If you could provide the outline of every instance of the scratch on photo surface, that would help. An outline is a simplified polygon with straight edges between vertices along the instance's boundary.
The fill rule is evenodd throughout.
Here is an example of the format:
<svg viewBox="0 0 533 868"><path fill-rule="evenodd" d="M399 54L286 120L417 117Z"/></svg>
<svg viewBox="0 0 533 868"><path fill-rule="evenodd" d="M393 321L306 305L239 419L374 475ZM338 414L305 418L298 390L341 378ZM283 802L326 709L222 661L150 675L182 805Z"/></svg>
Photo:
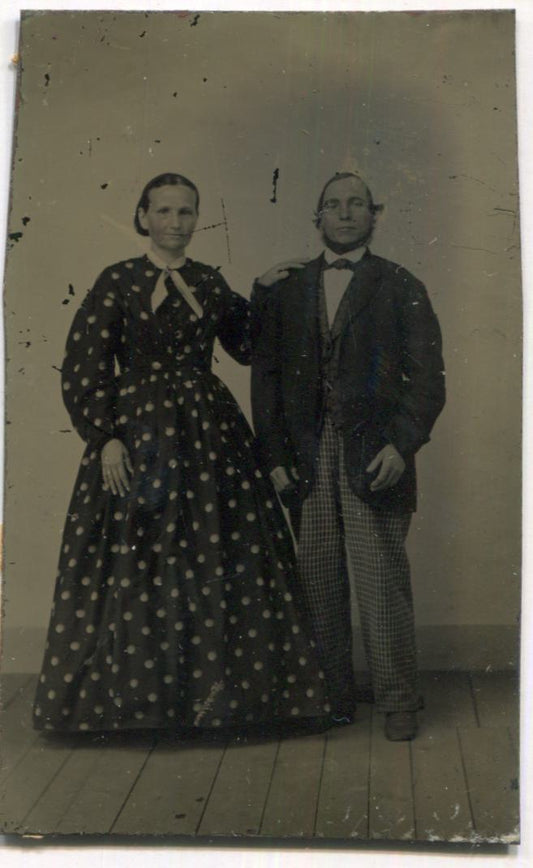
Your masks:
<svg viewBox="0 0 533 868"><path fill-rule="evenodd" d="M201 721L205 715L212 707L217 694L222 691L224 685L222 681L216 681L212 686L206 699L202 704L200 709L194 720L194 726L199 726Z"/></svg>
<svg viewBox="0 0 533 868"><path fill-rule="evenodd" d="M231 263L231 254L229 236L229 232L226 212L224 200L221 196L221 203L223 215L223 222L225 227L226 239L228 258L228 263L232 264Z"/></svg>

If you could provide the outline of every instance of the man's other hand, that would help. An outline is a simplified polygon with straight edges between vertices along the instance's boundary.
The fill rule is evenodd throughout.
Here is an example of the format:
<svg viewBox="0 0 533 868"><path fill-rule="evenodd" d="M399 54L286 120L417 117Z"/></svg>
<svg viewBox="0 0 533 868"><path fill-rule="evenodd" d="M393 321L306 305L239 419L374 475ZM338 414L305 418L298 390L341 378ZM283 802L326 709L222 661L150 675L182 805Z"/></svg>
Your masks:
<svg viewBox="0 0 533 868"><path fill-rule="evenodd" d="M377 476L370 485L370 491L376 491L385 490L395 485L402 475L405 469L405 461L397 450L392 444L387 444L376 456L366 469L366 473L372 473L379 469Z"/></svg>

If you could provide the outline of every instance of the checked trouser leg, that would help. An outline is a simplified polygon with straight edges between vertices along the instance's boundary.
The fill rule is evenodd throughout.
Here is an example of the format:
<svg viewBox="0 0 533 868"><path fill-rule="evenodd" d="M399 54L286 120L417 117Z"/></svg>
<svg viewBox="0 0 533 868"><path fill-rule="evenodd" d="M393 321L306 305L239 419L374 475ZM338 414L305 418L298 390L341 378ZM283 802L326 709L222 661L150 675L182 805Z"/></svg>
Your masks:
<svg viewBox="0 0 533 868"><path fill-rule="evenodd" d="M346 544L353 584L358 604L362 636L377 709L383 711L416 710L419 702L414 616L409 564L405 548L405 543L412 515L373 509L355 495L350 489L344 468L342 447L340 443L340 492Z"/></svg>
<svg viewBox="0 0 533 868"><path fill-rule="evenodd" d="M329 689L332 708L347 711L353 708L355 691L352 658L350 583L357 598L363 639L377 709L383 711L416 710L418 702L416 655L413 608L409 566L405 549L405 543L410 521L410 515L375 510L359 499L349 487L344 468L341 437L326 418L321 439L314 488L303 504L298 553L300 581ZM350 579L347 570L347 554L350 562Z"/></svg>
<svg viewBox="0 0 533 868"><path fill-rule="evenodd" d="M308 616L315 635L320 660L326 679L332 712L350 714L355 707L355 688L353 668L350 591L345 552L344 536L338 480L339 474L339 455L337 434L328 420L324 426L320 444L316 475L312 491L303 503L298 544L298 561L301 590L306 606Z"/></svg>

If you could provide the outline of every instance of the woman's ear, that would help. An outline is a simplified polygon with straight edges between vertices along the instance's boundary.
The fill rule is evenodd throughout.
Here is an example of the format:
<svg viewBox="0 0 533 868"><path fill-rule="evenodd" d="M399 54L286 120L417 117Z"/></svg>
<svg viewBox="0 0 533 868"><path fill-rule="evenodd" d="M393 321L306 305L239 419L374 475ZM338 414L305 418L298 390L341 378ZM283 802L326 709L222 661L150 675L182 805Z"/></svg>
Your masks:
<svg viewBox="0 0 533 868"><path fill-rule="evenodd" d="M137 211L138 222L143 229L147 231L148 229L146 217L146 213L142 207L139 207Z"/></svg>

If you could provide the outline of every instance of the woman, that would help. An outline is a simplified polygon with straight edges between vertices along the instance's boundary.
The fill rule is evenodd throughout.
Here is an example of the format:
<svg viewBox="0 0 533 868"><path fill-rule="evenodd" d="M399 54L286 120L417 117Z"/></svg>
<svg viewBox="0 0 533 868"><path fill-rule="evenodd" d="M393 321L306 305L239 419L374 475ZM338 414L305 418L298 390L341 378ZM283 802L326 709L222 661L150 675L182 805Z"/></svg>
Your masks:
<svg viewBox="0 0 533 868"><path fill-rule="evenodd" d="M184 256L198 220L199 193L195 185L183 176L165 173L146 185L134 216L137 232L150 237L150 253L106 268L77 313L69 335L62 373L64 401L77 431L87 443L67 518L47 646L34 709L35 727L63 731L194 727L203 728L322 716L328 710L315 653L288 588L294 569L291 543L272 490L253 460L251 431L231 394L210 370L215 336L238 363L250 363L250 323L248 302L231 291L218 271Z"/></svg>

